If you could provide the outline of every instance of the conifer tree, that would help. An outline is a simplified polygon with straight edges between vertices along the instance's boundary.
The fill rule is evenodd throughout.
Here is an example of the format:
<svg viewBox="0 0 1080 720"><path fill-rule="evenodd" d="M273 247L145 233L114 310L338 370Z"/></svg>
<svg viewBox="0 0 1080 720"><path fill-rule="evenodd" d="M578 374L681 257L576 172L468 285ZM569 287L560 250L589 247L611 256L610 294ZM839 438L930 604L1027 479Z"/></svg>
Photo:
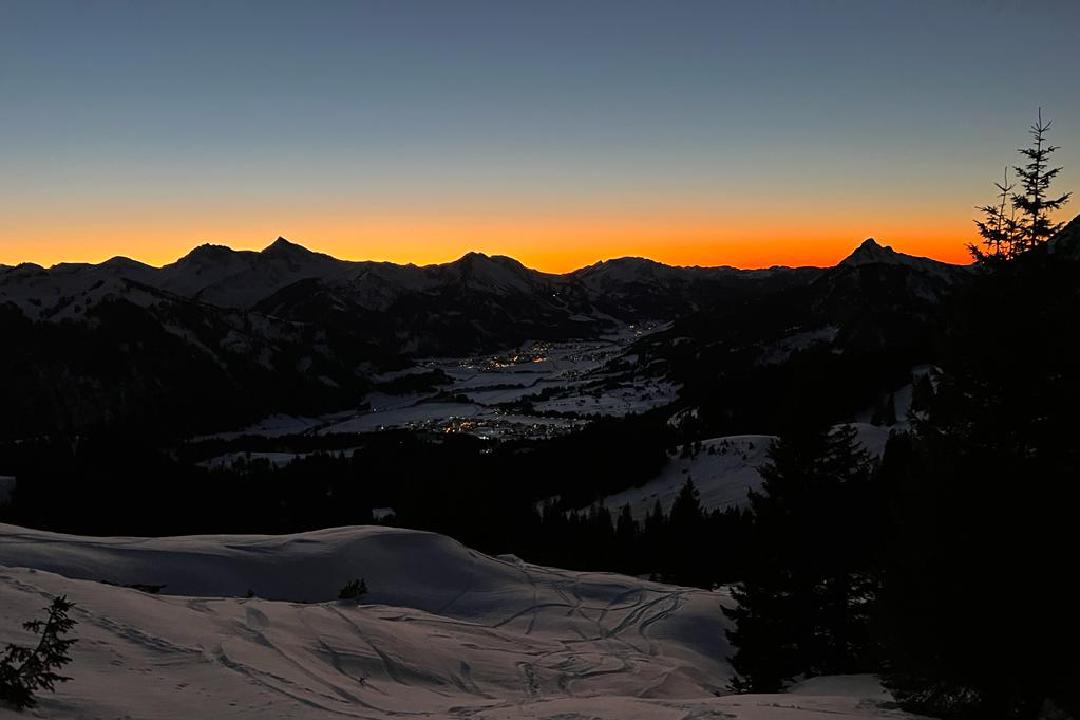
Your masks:
<svg viewBox="0 0 1080 720"><path fill-rule="evenodd" d="M1050 222L1050 214L1064 206L1072 195L1070 191L1056 197L1050 197L1050 186L1062 168L1049 168L1049 156L1059 148L1048 143L1045 136L1053 121L1043 121L1040 107L1036 122L1030 126L1029 132L1033 137L1033 145L1019 150L1029 161L1024 165L1013 167L1019 177L1023 192L1012 194L1013 205L1021 213L1020 228L1021 232L1020 251L1027 251L1044 244L1059 231L1063 224Z"/></svg>
<svg viewBox="0 0 1080 720"><path fill-rule="evenodd" d="M339 599L346 599L357 600L368 592L365 580L361 577L347 582L339 592Z"/></svg>
<svg viewBox="0 0 1080 720"><path fill-rule="evenodd" d="M8 645L4 655L0 660L0 701L5 702L18 710L36 705L36 695L37 690L53 691L56 683L66 682L71 679L56 672L71 661L69 650L76 640L62 637L72 630L76 622L67 615L74 605L63 596L57 596L47 609L48 615L45 620L35 620L24 623L23 627L30 632L41 635L37 645L33 648L12 644Z"/></svg>
<svg viewBox="0 0 1080 720"><path fill-rule="evenodd" d="M857 442L855 429L846 425L833 431L809 432L783 438L772 446L769 462L762 468L763 491L751 494L752 540L744 579L732 592L739 605L729 613L737 626L727 634L738 650L732 661L740 677L732 684L739 691L773 692L797 674L841 674L868 668L869 614L875 581L870 570L876 547L874 543L871 476L874 463Z"/></svg>
<svg viewBox="0 0 1080 720"><path fill-rule="evenodd" d="M630 503L626 502L620 509L616 527L616 535L621 542L630 543L635 539L638 532L638 526L637 521L633 519Z"/></svg>
<svg viewBox="0 0 1080 720"><path fill-rule="evenodd" d="M704 561L699 551L707 544L705 518L699 493L692 479L688 478L684 483L679 494L673 502L668 518L666 564L668 568L666 579L677 584L708 588L711 582L712 568Z"/></svg>
<svg viewBox="0 0 1080 720"><path fill-rule="evenodd" d="M1003 182L995 183L998 193L996 202L976 208L983 214L983 218L974 221L982 238L983 249L976 244L969 244L968 249L973 258L980 262L991 262L1010 259L1018 253L1022 240L1020 227L1016 217L1016 205L1010 205L1010 199L1016 185L1009 182L1009 171L1006 167Z"/></svg>
<svg viewBox="0 0 1080 720"><path fill-rule="evenodd" d="M674 527L685 528L700 524L704 517L701 504L699 491L692 479L688 478L684 483L672 506L669 516L669 521Z"/></svg>
<svg viewBox="0 0 1080 720"><path fill-rule="evenodd" d="M637 521L633 518L630 503L625 503L620 509L616 523L615 538L618 556L619 570L629 574L635 574L642 559L638 556L638 543L639 529Z"/></svg>
<svg viewBox="0 0 1080 720"><path fill-rule="evenodd" d="M657 500L645 519L642 537L643 555L643 562L654 576L658 567L665 562L667 553L667 525L665 517L660 501Z"/></svg>
<svg viewBox="0 0 1080 720"><path fill-rule="evenodd" d="M1080 311L1074 263L1035 254L1028 262L1007 264L997 272L978 275L966 290L960 317L949 334L928 400L912 417L912 433L889 442L879 479L887 495L889 544L882 560L878 628L884 651L886 683L906 709L922 715L960 720L975 718L1031 719L1054 717L1053 704L1065 710L1059 716L1080 717L1080 658L1080 617L1075 610L1074 574L1062 570L1076 563L1076 508L1080 506L1080 447L1075 440L1080 433L1080 337L1069 331ZM997 632L1005 608L1007 631ZM1006 587L1008 600L995 600Z"/></svg>

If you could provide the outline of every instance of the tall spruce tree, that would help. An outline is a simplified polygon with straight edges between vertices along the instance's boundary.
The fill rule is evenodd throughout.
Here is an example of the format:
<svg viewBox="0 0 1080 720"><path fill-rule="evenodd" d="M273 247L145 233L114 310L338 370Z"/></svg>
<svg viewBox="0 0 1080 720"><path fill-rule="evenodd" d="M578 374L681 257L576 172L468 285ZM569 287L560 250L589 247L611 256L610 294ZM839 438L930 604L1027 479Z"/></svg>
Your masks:
<svg viewBox="0 0 1080 720"><path fill-rule="evenodd" d="M1056 197L1050 197L1050 186L1062 168L1049 168L1049 156L1060 148L1048 143L1045 136L1052 125L1052 120L1043 121L1040 106L1035 124L1031 125L1029 131L1033 138L1032 146L1018 150L1027 158L1027 164L1013 167L1019 177L1023 192L1012 194L1013 205L1022 215L1020 222L1021 237L1019 245L1022 251L1030 250L1043 244L1056 234L1063 224L1051 222L1050 214L1064 206L1072 195L1070 191Z"/></svg>
<svg viewBox="0 0 1080 720"><path fill-rule="evenodd" d="M736 627L727 634L738 650L732 661L739 676L732 686L743 692L773 692L795 675L844 673L867 669L870 665L869 617L876 583L872 567L876 554L873 490L870 482L874 464L848 425L832 431L808 432L784 437L771 447L768 463L762 468L763 491L751 495L752 539L745 577L733 592L738 605L728 613Z"/></svg>
<svg viewBox="0 0 1080 720"><path fill-rule="evenodd" d="M617 551L616 561L618 571L629 574L636 574L639 570L642 560L639 554L639 525L632 515L630 503L626 502L620 509L616 523L615 540Z"/></svg>
<svg viewBox="0 0 1080 720"><path fill-rule="evenodd" d="M712 569L704 560L700 551L706 544L706 520L697 488L692 479L688 478L684 483L677 497L673 502L668 518L667 546L666 550L668 570L664 579L677 584L701 587L709 587L712 576Z"/></svg>

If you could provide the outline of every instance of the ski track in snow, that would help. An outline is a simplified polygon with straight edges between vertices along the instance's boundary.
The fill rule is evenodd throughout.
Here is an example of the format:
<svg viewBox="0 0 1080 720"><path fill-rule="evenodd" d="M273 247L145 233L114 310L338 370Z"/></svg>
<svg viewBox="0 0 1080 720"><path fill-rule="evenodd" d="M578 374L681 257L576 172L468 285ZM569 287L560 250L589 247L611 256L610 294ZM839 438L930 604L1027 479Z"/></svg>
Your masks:
<svg viewBox="0 0 1080 720"><path fill-rule="evenodd" d="M722 607L731 603L727 593L673 587L613 574L564 571L484 556L439 535L375 527L342 528L290 536L214 536L150 539L65 536L0 525L0 643L29 641L18 624L37 615L52 596L66 593L76 604L74 662L64 670L74 679L46 697L29 717L64 718L478 718L783 718L804 719L832 713L854 718L902 717L879 704L873 682L836 680L825 694L720 697L731 676ZM366 577L371 604L336 601L336 587L357 574ZM101 582L101 578L120 585L142 582L166 583L166 594L156 595ZM278 599L242 597L251 586Z"/></svg>

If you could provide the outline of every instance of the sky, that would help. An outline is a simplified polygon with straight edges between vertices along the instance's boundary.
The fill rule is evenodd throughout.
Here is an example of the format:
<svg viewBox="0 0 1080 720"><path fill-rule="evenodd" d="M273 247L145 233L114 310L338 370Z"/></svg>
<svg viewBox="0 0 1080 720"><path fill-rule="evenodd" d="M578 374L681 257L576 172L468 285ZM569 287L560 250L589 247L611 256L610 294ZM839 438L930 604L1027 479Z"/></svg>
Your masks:
<svg viewBox="0 0 1080 720"><path fill-rule="evenodd" d="M162 265L207 242L257 250L280 236L338 257L423 263L449 261L469 251L509 255L539 269L562 272L605 258L636 255L682 265L832 264L868 236L912 254L964 262L976 205L989 201L1007 164L1016 163L1038 106L1052 120L1061 191L1080 187L1080 1L970 1L472 0L234 1L0 0L0 263L103 260L119 254ZM1080 213L1079 200L1060 219Z"/></svg>

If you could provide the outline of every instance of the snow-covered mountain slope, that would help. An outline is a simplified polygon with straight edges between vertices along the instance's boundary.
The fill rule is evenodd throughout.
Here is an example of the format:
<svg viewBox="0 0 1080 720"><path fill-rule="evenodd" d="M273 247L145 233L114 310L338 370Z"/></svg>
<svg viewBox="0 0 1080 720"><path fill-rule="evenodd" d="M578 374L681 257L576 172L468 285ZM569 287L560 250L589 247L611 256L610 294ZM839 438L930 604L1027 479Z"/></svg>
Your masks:
<svg viewBox="0 0 1080 720"><path fill-rule="evenodd" d="M847 257L820 277L816 283L827 289L832 301L849 302L863 296L867 301L892 302L916 300L933 303L939 302L954 284L969 273L972 266L951 264L927 258L898 253L890 246L883 246L870 237L862 243Z"/></svg>
<svg viewBox="0 0 1080 720"><path fill-rule="evenodd" d="M203 244L175 262L157 268L120 257L100 264L62 264L46 269L36 265L0 266L0 305L9 300L32 317L51 318L48 308L104 282L130 281L175 295L230 309L250 309L266 302L280 311L287 310L288 293L275 298L292 286L304 287L309 296L315 286L339 305L366 310L384 310L402 297L433 295L444 301L446 293L507 298L517 296L576 312L614 294L625 301L625 309L654 313L651 303L682 302L707 295L709 284L721 285L779 277L788 269L768 271L743 271L732 268L675 267L635 258L607 261L563 276L537 272L508 257L470 253L452 262L422 266L340 260L279 238L261 251L236 251L224 245Z"/></svg>
<svg viewBox="0 0 1080 720"><path fill-rule="evenodd" d="M721 607L731 601L725 594L666 586L616 575L565 572L479 555L442 536L386 528L352 527L281 537L222 536L152 539L73 537L0 525L0 641L27 642L19 623L36 615L50 597L63 593L76 603L74 662L64 670L73 678L32 712L35 717L228 718L422 717L529 718L812 718L829 711L855 718L897 717L872 684L835 682L824 694L718 697L730 676ZM332 599L345 579L363 575L370 590L362 605ZM159 596L94 580L167 585ZM245 598L246 585L257 597Z"/></svg>
<svg viewBox="0 0 1080 720"><path fill-rule="evenodd" d="M662 318L675 317L721 301L732 301L745 295L773 291L788 286L805 284L822 273L819 268L805 267L797 268L781 267L759 270L743 270L728 266L671 266L644 258L628 257L602 261L573 272L567 278L583 288L596 306L616 316L621 316L629 310L641 317Z"/></svg>
<svg viewBox="0 0 1080 720"><path fill-rule="evenodd" d="M342 276L354 269L356 264L338 260L326 255L312 252L283 238L279 238L260 252L236 251L221 245L201 245L183 258L162 268L154 284L172 292L223 307L236 308L248 308L281 289L302 280L315 278L324 280Z"/></svg>
<svg viewBox="0 0 1080 720"><path fill-rule="evenodd" d="M1048 252L1052 255L1080 260L1080 214L1066 224L1047 244Z"/></svg>
<svg viewBox="0 0 1080 720"><path fill-rule="evenodd" d="M960 267L956 265L919 256L913 256L896 252L891 246L878 244L873 238L868 238L862 243L847 257L838 264L844 267L854 267L879 264L903 266L940 274L947 277L950 270Z"/></svg>
<svg viewBox="0 0 1080 720"><path fill-rule="evenodd" d="M36 264L26 263L12 267L0 267L0 305L11 304L29 319L55 321L83 319L87 310L110 298L123 297L135 305L146 307L159 299L153 289L145 284L156 277L157 269L125 258L114 258L101 264L61 263L47 270Z"/></svg>
<svg viewBox="0 0 1080 720"><path fill-rule="evenodd" d="M748 493L759 490L763 482L758 469L767 462L768 452L775 437L763 435L741 435L702 440L700 445L680 448L657 477L638 487L605 497L601 502L614 511L629 502L634 517L641 521L659 500L664 512L668 511L687 479L692 479L698 489L703 507L708 510L742 506L747 503ZM864 423L854 423L860 443L876 458L882 455L891 429Z"/></svg>

